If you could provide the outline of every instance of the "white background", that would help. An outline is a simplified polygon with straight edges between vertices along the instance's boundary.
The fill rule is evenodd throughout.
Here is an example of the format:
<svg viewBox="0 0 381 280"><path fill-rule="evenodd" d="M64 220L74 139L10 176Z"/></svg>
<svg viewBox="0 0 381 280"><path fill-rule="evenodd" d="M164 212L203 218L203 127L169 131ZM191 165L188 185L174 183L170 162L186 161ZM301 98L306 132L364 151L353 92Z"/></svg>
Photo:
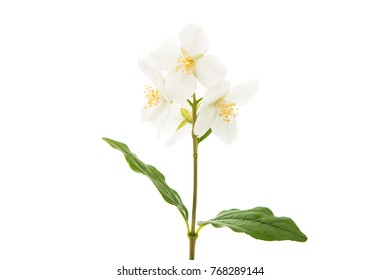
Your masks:
<svg viewBox="0 0 381 280"><path fill-rule="evenodd" d="M350 278L379 279L380 235L380 207L378 190L381 186L381 150L380 145L381 95L381 10L376 1L238 1L1 1L0 9L0 279L123 279L115 274L118 267L192 266L187 260L188 246L184 223L175 208L165 203L147 178L130 170L119 152L110 148L101 138L108 137L125 142L143 161L153 164L166 175L168 184L179 192L189 209L191 204L191 141L187 139L172 148L165 147L166 134L158 141L153 127L140 121L140 110L144 101L143 90L147 81L137 66L137 60L168 38L177 39L178 32L189 22L196 22L203 27L209 39L211 53L221 58L227 68L227 78L234 84L255 78L261 81L255 100L240 110L238 141L229 147L212 135L200 147L200 182L198 220L207 220L223 209L268 206L277 216L290 216L309 237L308 243L258 241L245 235L209 226L202 230L198 242L196 268L222 265L263 266L266 274L258 279L345 279ZM194 279L214 279L205 276Z"/></svg>

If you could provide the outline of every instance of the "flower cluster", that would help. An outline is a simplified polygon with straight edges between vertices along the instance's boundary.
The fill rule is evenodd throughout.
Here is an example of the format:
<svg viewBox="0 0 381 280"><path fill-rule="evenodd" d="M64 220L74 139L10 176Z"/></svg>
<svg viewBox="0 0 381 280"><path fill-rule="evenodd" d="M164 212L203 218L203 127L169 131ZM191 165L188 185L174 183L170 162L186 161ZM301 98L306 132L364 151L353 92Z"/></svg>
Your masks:
<svg viewBox="0 0 381 280"><path fill-rule="evenodd" d="M215 56L208 54L209 44L206 36L202 28L192 22L184 27L179 35L180 46L167 42L151 52L146 58L139 61L139 66L153 86L146 86L145 91L146 102L142 110L142 119L156 124L160 131L174 113L178 115L177 131L169 142L173 142L182 135L185 127L191 127L187 124L194 124L194 133L201 138L210 128L215 135L228 144L235 140L238 134L236 119L238 115L238 106L244 105L253 98L257 89L257 80L252 80L233 87L225 80L226 70L222 62ZM196 121L194 122L189 104L196 93L196 88L199 88L198 84L207 89L199 103Z"/></svg>

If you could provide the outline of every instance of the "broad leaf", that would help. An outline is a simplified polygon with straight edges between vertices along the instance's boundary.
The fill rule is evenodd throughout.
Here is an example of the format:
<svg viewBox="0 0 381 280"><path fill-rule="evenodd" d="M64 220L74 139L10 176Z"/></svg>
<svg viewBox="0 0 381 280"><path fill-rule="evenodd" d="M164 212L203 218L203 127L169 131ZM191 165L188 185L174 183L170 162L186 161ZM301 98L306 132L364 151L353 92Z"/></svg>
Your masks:
<svg viewBox="0 0 381 280"><path fill-rule="evenodd" d="M289 240L301 242L305 242L307 238L299 229L292 219L285 217L275 217L270 209L263 207L258 207L248 210L242 210L234 209L222 211L214 218L207 221L203 221L198 223L201 227L210 224L217 228L228 227L234 231L248 234L254 238L268 241L285 240Z"/></svg>
<svg viewBox="0 0 381 280"><path fill-rule="evenodd" d="M162 196L165 201L170 204L176 206L185 220L186 222L188 219L188 210L184 205L180 197L176 191L169 187L165 181L164 175L157 170L154 166L148 165L142 162L136 155L131 152L127 145L123 143L107 138L103 138L110 146L120 151L124 154L126 160L133 171L146 175L153 183Z"/></svg>

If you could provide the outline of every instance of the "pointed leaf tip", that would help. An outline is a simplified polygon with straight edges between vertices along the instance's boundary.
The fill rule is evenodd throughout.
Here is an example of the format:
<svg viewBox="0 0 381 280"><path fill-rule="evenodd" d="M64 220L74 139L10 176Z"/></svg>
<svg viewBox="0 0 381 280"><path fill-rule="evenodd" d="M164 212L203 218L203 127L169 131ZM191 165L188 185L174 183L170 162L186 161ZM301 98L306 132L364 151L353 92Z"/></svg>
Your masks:
<svg viewBox="0 0 381 280"><path fill-rule="evenodd" d="M153 166L144 163L134 154L131 151L126 144L105 137L101 138L108 143L112 147L120 151L124 154L126 160L133 171L140 173L146 176L151 180L166 202L177 207L184 219L188 222L188 211L177 192L168 186L165 180L164 175L160 172Z"/></svg>
<svg viewBox="0 0 381 280"><path fill-rule="evenodd" d="M234 231L248 234L249 235L254 238L267 241L275 241L288 240L300 242L305 242L307 239L306 235L300 231L300 230L292 219L285 217L275 217L270 209L263 207L256 207L256 208L245 210L234 209L222 211L214 218L207 221L203 221L198 223L201 227L210 224L217 228L228 227Z"/></svg>

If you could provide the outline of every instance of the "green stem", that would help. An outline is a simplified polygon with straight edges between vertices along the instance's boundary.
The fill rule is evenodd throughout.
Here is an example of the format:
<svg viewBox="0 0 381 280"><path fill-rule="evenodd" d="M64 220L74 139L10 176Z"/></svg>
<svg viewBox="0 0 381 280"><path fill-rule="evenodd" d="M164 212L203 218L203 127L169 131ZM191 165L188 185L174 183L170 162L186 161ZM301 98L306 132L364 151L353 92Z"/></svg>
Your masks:
<svg viewBox="0 0 381 280"><path fill-rule="evenodd" d="M197 199L197 195L198 163L198 143L199 143L197 135L195 135L194 131L194 127L197 117L197 102L195 94L193 95L192 112L192 120L193 118L192 127L193 153L193 169L194 173L193 182L193 197L192 210L191 225L191 229L188 234L189 240L189 259L194 261L195 257L195 250L196 242L198 235L196 231L196 219Z"/></svg>
<svg viewBox="0 0 381 280"><path fill-rule="evenodd" d="M196 232L197 237L198 236L200 231L205 225L201 226L200 225Z"/></svg>

